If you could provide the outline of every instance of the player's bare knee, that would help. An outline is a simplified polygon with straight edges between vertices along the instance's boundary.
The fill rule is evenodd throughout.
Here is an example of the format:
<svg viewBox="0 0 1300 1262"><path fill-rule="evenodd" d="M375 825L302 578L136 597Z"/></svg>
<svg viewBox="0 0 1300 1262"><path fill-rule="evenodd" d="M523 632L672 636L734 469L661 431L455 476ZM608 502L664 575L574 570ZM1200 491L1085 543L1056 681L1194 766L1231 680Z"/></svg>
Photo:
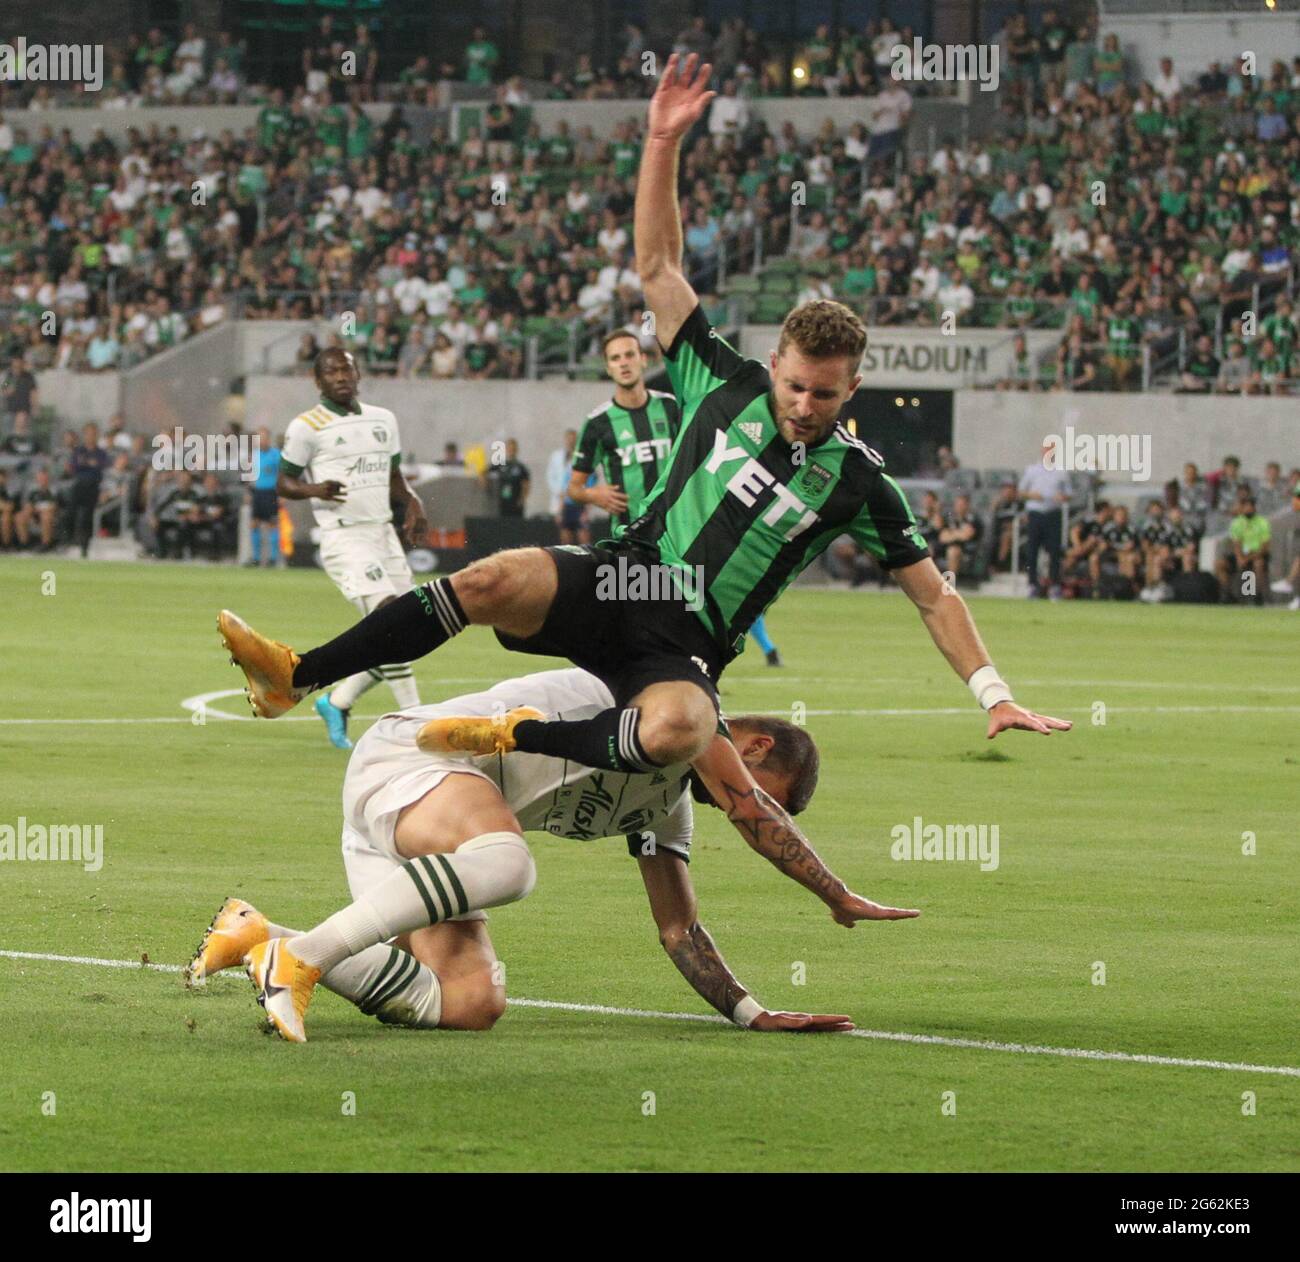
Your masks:
<svg viewBox="0 0 1300 1262"><path fill-rule="evenodd" d="M649 711L643 709L638 730L638 738L642 749L650 760L662 766L691 760L703 753L712 739L714 718L711 706L706 713L697 706L673 701L659 704Z"/></svg>
<svg viewBox="0 0 1300 1262"><path fill-rule="evenodd" d="M441 1028L480 1031L491 1029L505 1012L507 1004L504 986L497 981L491 972L478 972L455 980L444 985Z"/></svg>

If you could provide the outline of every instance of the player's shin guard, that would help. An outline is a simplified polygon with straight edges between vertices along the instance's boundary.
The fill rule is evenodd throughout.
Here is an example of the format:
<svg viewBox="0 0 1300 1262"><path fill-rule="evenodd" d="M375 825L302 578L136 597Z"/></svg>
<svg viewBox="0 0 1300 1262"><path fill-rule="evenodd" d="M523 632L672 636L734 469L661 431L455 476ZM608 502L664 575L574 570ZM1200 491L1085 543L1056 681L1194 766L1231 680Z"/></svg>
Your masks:
<svg viewBox="0 0 1300 1262"><path fill-rule="evenodd" d="M515 748L521 751L566 758L587 766L634 773L652 771L659 767L644 752L639 739L640 709L635 707L625 709L611 708L587 720L568 721L558 720L543 721L523 720L514 729Z"/></svg>
<svg viewBox="0 0 1300 1262"><path fill-rule="evenodd" d="M326 644L302 654L294 673L294 687L321 687L361 671L377 669L387 663L407 663L428 654L464 629L468 621L447 577L420 586L382 606Z"/></svg>
<svg viewBox="0 0 1300 1262"><path fill-rule="evenodd" d="M326 972L343 960L402 933L523 898L533 889L536 877L535 863L523 838L514 832L487 833L462 844L454 853L427 855L408 861L348 907L342 909L303 936L290 940L290 949L295 957Z"/></svg>
<svg viewBox="0 0 1300 1262"><path fill-rule="evenodd" d="M380 682L383 676L379 670L369 670L356 673L349 677L332 690L329 702L337 708L346 711L363 695Z"/></svg>

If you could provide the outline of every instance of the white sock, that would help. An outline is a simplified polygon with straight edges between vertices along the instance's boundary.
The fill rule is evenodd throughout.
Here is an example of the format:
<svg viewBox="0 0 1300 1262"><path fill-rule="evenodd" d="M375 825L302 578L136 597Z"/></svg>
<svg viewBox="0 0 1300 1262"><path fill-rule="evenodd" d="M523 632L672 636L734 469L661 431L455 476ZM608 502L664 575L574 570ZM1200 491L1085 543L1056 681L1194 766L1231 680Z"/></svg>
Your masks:
<svg viewBox="0 0 1300 1262"><path fill-rule="evenodd" d="M412 955L388 943L377 944L341 961L322 975L320 984L351 1002L363 1012L387 1023L424 1027L437 1027L441 1013L441 986L436 974ZM267 922L271 938L302 936L302 932Z"/></svg>
<svg viewBox="0 0 1300 1262"><path fill-rule="evenodd" d="M380 666L380 671L392 690L400 709L406 709L420 705L418 692L410 662Z"/></svg>
<svg viewBox="0 0 1300 1262"><path fill-rule="evenodd" d="M330 701L335 707L347 711L361 696L379 683L382 677L378 671L363 671L348 677L334 688L330 694Z"/></svg>
<svg viewBox="0 0 1300 1262"><path fill-rule="evenodd" d="M478 910L497 906L524 898L535 885L536 869L525 841L516 833L498 832L481 835L462 844L454 853L422 856L408 861L349 906L335 913L309 932L288 942L293 955L324 971L374 945L406 932Z"/></svg>
<svg viewBox="0 0 1300 1262"><path fill-rule="evenodd" d="M340 962L322 976L320 984L350 1001L364 1013L375 1016L384 1023L423 1027L438 1026L441 1013L441 986L436 974L412 955L391 944L375 945Z"/></svg>

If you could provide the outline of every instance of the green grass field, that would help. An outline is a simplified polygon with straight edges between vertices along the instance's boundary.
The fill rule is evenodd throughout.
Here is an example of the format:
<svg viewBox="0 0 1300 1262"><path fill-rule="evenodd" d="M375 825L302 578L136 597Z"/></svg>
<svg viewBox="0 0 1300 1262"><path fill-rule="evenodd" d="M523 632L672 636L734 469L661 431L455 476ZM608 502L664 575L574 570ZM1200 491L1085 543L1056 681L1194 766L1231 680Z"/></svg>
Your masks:
<svg viewBox="0 0 1300 1262"><path fill-rule="evenodd" d="M768 1007L849 1013L867 1030L1282 1067L1299 1067L1296 944L1300 905L1297 616L1273 610L973 601L973 610L998 665L1025 703L1078 721L1069 735L984 737L984 721L902 597L796 590L768 618L788 666L773 672L752 650L727 673L726 707L786 713L801 702L824 755L821 789L802 821L826 861L859 893L924 912L918 921L840 929L817 901L749 851L719 815L701 810L693 873L703 921L741 979ZM174 973L0 957L0 1167L12 1170L1294 1170L1300 1167L1300 1077L838 1036L755 1035L717 1024L515 1005L490 1034L394 1030L321 991L307 1020L311 1043L292 1047L259 1034L260 1012L242 975L187 995ZM242 683L220 649L212 621L224 604L291 644L316 644L346 626L352 614L322 573L0 560L0 821L103 824L105 863L97 874L70 863L0 862L0 950L182 964L223 896L239 893L282 923L308 926L347 901L338 844L343 761L314 722L190 722L181 700ZM515 997L686 1014L708 1012L660 950L635 867L621 840L584 843L534 836L539 885L527 900L492 913L491 931ZM442 699L539 666L474 630L416 667L424 701ZM928 822L998 824L1001 866L890 860L891 828L919 816ZM376 715L392 703L381 688L358 711ZM246 714L240 697L213 705Z"/></svg>

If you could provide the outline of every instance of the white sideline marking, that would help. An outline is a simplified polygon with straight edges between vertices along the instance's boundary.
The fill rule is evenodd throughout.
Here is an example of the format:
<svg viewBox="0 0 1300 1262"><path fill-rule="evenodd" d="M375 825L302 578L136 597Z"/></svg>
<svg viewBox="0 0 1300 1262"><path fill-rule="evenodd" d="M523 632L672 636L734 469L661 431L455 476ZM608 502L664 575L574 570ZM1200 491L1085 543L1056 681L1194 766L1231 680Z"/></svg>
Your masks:
<svg viewBox="0 0 1300 1262"><path fill-rule="evenodd" d="M859 1028L847 1033L851 1036L875 1040L1029 1055L1042 1055L1081 1059L1209 1069L1300 1077L1300 1068L1076 1048L1066 1048L866 1029ZM510 998L509 1003L515 1006L594 1014L677 1021L703 1022L731 1026L732 1022L720 1015L668 1012L602 1005L518 998ZM1 958L80 964L113 968L137 969L179 974L183 971L180 965L5 950L0 950ZM242 977L238 970L230 970L229 976Z"/></svg>
<svg viewBox="0 0 1300 1262"><path fill-rule="evenodd" d="M1300 705L1263 706L1241 705L1197 706L1128 706L1108 705L1109 714L1161 714L1300 713ZM971 705L961 707L849 709L831 708L809 708L804 713L816 717L969 717L976 712ZM35 718L0 718L0 726L147 724L192 724L192 718L166 716L161 717ZM236 715L209 708L206 716L227 720L255 721L251 715ZM274 722L322 722L315 714L286 715ZM1090 708L1064 707L1049 707L1060 716L1091 714ZM242 696L242 689L205 695L213 699L224 696ZM371 723L380 715L353 718L353 724ZM788 708L758 712L782 716L788 713ZM198 698L186 698L186 702L197 702ZM192 711L198 709L196 705L186 707Z"/></svg>

